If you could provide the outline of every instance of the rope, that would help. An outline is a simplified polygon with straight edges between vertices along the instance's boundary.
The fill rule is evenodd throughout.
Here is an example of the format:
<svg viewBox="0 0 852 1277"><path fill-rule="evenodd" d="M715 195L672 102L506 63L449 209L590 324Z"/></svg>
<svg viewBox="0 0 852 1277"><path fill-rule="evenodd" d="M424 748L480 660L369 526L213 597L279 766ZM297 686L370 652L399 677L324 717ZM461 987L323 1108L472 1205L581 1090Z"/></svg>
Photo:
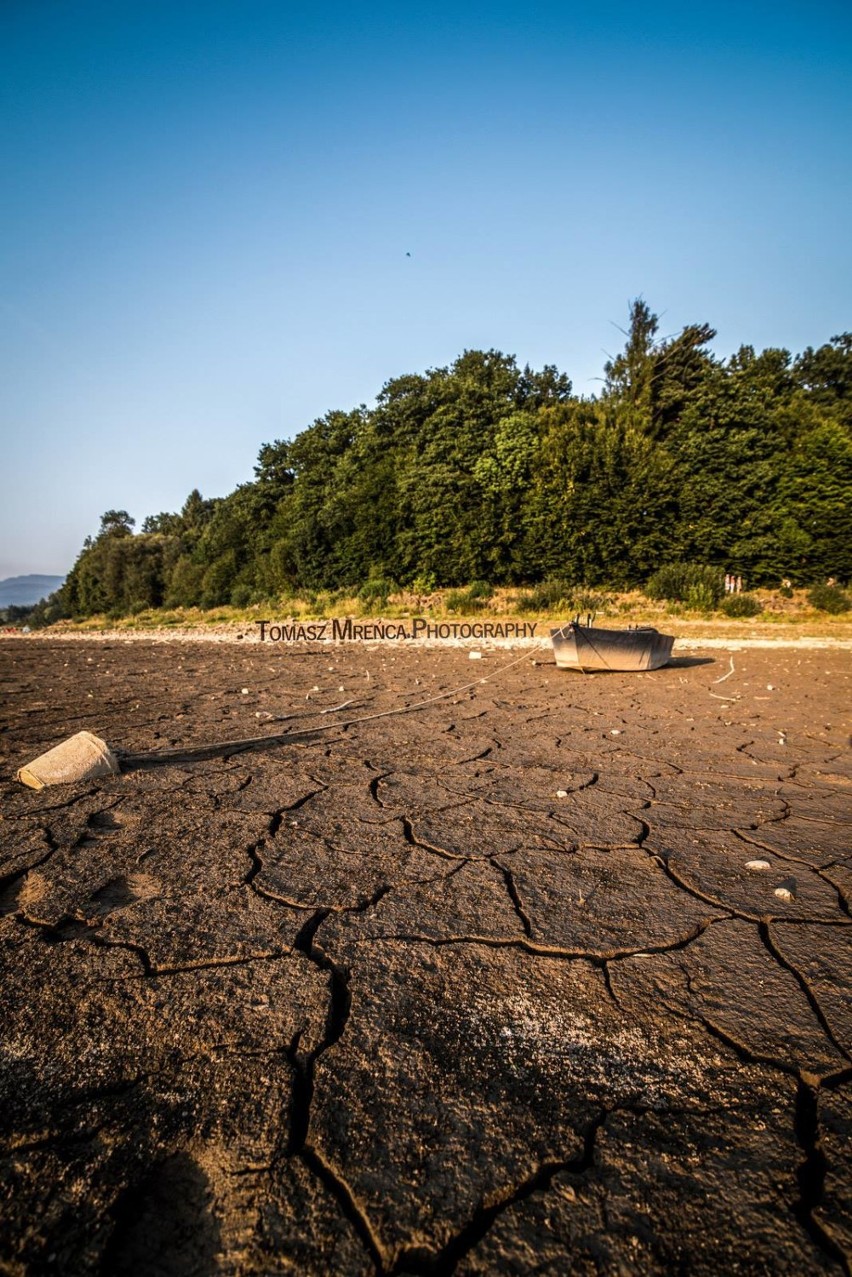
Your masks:
<svg viewBox="0 0 852 1277"><path fill-rule="evenodd" d="M121 764L130 767L145 763L207 756L226 752L246 750L281 743L335 729L341 729L391 716L410 713L447 698L457 696L470 689L489 682L530 657L525 653L492 673L461 686L409 705L365 715L342 721L338 720L312 728L264 736L227 741L214 744L170 748L139 754L119 752Z"/></svg>

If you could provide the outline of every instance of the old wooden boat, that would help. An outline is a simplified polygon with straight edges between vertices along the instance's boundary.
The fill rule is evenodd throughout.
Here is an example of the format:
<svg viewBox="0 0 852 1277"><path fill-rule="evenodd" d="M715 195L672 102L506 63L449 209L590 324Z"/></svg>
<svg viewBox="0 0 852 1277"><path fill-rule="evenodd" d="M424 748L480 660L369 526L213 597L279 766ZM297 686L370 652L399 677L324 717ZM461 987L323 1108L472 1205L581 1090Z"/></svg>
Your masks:
<svg viewBox="0 0 852 1277"><path fill-rule="evenodd" d="M557 667L587 672L604 670L615 671L637 671L657 669L667 663L671 655L674 639L649 626L632 627L626 630L612 630L591 625L582 625L576 620L550 631Z"/></svg>

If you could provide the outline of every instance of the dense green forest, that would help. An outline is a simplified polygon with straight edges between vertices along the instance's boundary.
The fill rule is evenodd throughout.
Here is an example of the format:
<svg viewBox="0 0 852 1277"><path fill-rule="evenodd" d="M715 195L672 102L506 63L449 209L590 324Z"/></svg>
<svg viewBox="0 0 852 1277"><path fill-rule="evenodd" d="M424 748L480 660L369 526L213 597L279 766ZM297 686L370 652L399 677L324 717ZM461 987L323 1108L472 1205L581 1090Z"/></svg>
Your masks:
<svg viewBox="0 0 852 1277"><path fill-rule="evenodd" d="M498 351L466 351L449 367L394 378L383 387L374 407L329 412L292 439L262 445L253 481L216 500L191 492L180 512L149 516L137 534L125 511L108 511L97 536L87 540L54 606L58 615L132 612L147 606L243 605L300 591L360 586L378 578L423 590L481 580L497 585L531 584L554 576L590 587L633 588L664 564L695 562L719 566L743 576L750 586L852 578L852 333L794 357L787 350L742 348L722 361L707 348L716 333L706 324L689 325L674 337L660 338L657 316L640 299L632 304L624 349L605 365L601 393L591 399L575 396L569 378L550 365L537 372Z"/></svg>

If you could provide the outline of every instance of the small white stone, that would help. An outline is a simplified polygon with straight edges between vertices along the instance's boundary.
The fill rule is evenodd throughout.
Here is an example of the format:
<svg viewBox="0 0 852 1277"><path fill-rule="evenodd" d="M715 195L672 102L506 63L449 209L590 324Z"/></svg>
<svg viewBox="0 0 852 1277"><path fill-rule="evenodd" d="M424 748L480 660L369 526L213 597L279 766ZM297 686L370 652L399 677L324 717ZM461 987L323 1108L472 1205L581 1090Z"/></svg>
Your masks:
<svg viewBox="0 0 852 1277"><path fill-rule="evenodd" d="M772 865L768 861L760 859L752 860L745 863L745 868L752 871L761 871L770 869Z"/></svg>
<svg viewBox="0 0 852 1277"><path fill-rule="evenodd" d="M471 650L469 653L469 659L474 660L482 659L482 652L477 650Z"/></svg>
<svg viewBox="0 0 852 1277"><path fill-rule="evenodd" d="M248 695L249 693L249 688L244 686L241 690L241 694L244 695Z"/></svg>
<svg viewBox="0 0 852 1277"><path fill-rule="evenodd" d="M611 729L610 734L614 736L620 735L621 733L620 729Z"/></svg>
<svg viewBox="0 0 852 1277"><path fill-rule="evenodd" d="M789 879L775 888L774 893L778 898L785 900L793 900L796 895L796 884L794 879Z"/></svg>
<svg viewBox="0 0 852 1277"><path fill-rule="evenodd" d="M562 789L556 790L556 797L561 799L568 797L568 791Z"/></svg>

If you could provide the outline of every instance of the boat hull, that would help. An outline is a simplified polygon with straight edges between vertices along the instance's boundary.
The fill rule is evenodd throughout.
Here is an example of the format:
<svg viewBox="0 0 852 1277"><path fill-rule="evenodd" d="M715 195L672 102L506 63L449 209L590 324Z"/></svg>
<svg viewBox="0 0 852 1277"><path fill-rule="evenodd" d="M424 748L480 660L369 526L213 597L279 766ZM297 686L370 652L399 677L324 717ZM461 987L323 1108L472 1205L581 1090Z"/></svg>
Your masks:
<svg viewBox="0 0 852 1277"><path fill-rule="evenodd" d="M584 626L572 622L550 631L556 663L559 668L583 671L612 671L629 672L658 669L670 660L674 637L662 634L652 627L645 627L620 631Z"/></svg>

